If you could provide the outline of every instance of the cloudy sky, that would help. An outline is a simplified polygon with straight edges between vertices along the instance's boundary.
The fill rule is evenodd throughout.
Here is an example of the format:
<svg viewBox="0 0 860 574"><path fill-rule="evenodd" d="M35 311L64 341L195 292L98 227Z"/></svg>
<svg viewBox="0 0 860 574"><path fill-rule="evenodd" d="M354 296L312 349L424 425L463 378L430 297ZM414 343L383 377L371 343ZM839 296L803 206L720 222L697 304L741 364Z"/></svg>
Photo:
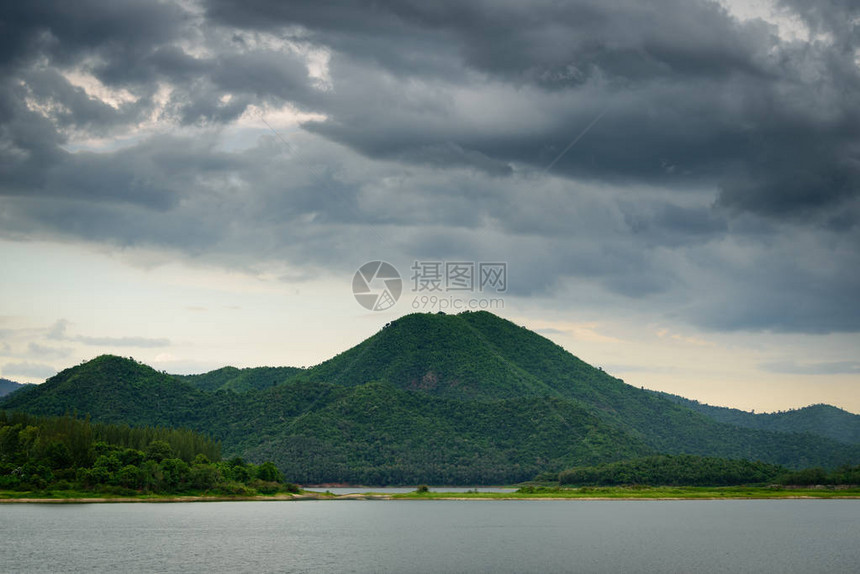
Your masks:
<svg viewBox="0 0 860 574"><path fill-rule="evenodd" d="M0 10L0 377L38 383L58 370L110 351L173 372L198 372L225 365L311 365L344 350L422 303L410 267L416 262L506 262L508 287L496 312L549 337L580 357L632 383L723 405L774 411L824 401L860 413L860 7L855 0L716 2L689 0L459 0L421 1L139 0L5 2ZM373 259L391 262L403 277L403 293L394 308L366 311L352 297L353 273ZM447 301L485 298L477 291L437 293Z"/></svg>

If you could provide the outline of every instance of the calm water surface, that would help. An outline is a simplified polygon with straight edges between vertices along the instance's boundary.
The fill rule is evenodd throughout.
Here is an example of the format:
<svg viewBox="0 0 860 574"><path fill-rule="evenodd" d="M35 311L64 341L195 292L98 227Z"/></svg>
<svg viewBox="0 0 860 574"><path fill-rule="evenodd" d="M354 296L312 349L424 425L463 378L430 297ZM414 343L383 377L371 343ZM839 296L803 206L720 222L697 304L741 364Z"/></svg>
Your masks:
<svg viewBox="0 0 860 574"><path fill-rule="evenodd" d="M317 501L148 504L0 505L0 571L5 572L256 572L759 572L856 572L860 563L860 501L511 501Z"/></svg>

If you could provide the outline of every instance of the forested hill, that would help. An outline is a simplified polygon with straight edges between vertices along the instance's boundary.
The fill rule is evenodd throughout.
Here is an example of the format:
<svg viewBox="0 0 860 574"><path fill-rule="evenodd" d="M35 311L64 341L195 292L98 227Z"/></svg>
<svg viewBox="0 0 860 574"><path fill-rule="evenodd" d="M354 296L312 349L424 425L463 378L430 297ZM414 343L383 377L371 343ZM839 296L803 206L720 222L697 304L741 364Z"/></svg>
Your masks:
<svg viewBox="0 0 860 574"><path fill-rule="evenodd" d="M543 337L487 312L453 315L412 314L391 323L355 347L311 369L223 369L202 375L176 378L129 359L105 356L61 372L33 390L0 400L0 407L43 415L88 414L96 421L191 428L221 439L225 455L275 461L289 480L300 482L407 483L498 483L529 479L535 474L658 454L689 454L758 460L794 468L813 466L832 467L860 462L860 445L848 445L820 436L746 428L718 421L678 402L629 385L589 365Z"/></svg>
<svg viewBox="0 0 860 574"><path fill-rule="evenodd" d="M709 405L672 394L654 391L656 394L701 413L715 420L741 427L782 432L804 432L830 438L842 442L852 444L860 443L860 416L830 405L818 404L791 410L772 413L753 413L736 409Z"/></svg>
<svg viewBox="0 0 860 574"><path fill-rule="evenodd" d="M4 378L0 378L0 397L2 397L12 393L28 386L24 384L15 382Z"/></svg>
<svg viewBox="0 0 860 574"><path fill-rule="evenodd" d="M521 399L527 397L552 397L584 404L602 420L640 440L657 452L682 453L736 457L758 457L790 466L802 465L801 461L819 457L806 451L816 440L811 437L794 437L793 447L784 443L784 436L746 432L732 424L722 424L685 406L623 382L600 369L591 366L543 336L487 312L466 312L458 315L432 314L411 314L387 325L372 337L330 360L299 374L297 379L350 386L372 381L384 381L402 390L457 400ZM823 452L834 452L834 445L822 445ZM778 453L794 453L777 461Z"/></svg>
<svg viewBox="0 0 860 574"><path fill-rule="evenodd" d="M186 382L130 359L109 355L103 355L85 363L62 371L26 393L16 393L3 399L2 408L28 412L32 414L60 416L69 413L91 416L94 421L113 424L181 426L204 430L202 413L210 402L211 395Z"/></svg>
<svg viewBox="0 0 860 574"><path fill-rule="evenodd" d="M631 390L629 386L580 360L548 339L487 312L467 312L456 315L434 314L411 314L387 325L376 334L358 345L300 375L304 380L325 381L349 386L374 381L387 381L402 389L457 399L504 399L543 396L609 401L620 392ZM649 395L636 389L636 394L650 401Z"/></svg>

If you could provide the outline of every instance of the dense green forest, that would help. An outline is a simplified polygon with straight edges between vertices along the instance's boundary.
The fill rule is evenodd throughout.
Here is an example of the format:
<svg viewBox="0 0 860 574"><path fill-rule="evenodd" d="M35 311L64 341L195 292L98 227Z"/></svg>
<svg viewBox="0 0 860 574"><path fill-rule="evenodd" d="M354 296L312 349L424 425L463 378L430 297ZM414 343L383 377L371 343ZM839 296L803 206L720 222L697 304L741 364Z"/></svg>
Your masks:
<svg viewBox="0 0 860 574"><path fill-rule="evenodd" d="M177 378L189 383L200 390L211 392L222 390L231 391L238 393L269 388L284 382L302 371L304 369L293 367L260 367L240 369L228 366L208 373L193 375L173 375Z"/></svg>
<svg viewBox="0 0 860 574"><path fill-rule="evenodd" d="M558 474L559 485L574 486L609 486L632 485L668 486L728 486L772 483L787 473L786 469L778 465L742 460L737 460L689 455L659 455L594 466L572 468Z"/></svg>
<svg viewBox="0 0 860 574"><path fill-rule="evenodd" d="M249 495L287 490L297 491L296 486L283 483L283 476L273 463L249 464L238 458L221 462L219 443L210 438L188 430L157 427L132 428L126 425L97 424L70 416L56 417L39 417L16 412L0 411L0 490L38 491L51 490L91 491L127 495L142 493L176 494L181 493L204 493L235 495Z"/></svg>
<svg viewBox="0 0 860 574"><path fill-rule="evenodd" d="M860 465L851 466L847 465L828 471L821 468L810 468L786 473L779 478L780 483L786 485L798 486L821 485L860 485Z"/></svg>
<svg viewBox="0 0 860 574"><path fill-rule="evenodd" d="M568 469L559 473L545 473L535 478L539 482L557 481L560 486L625 486L636 485L659 486L724 486L777 484L794 486L845 485L860 486L860 466L846 465L829 471L819 468L813 468L791 471L782 466L755 461L728 459L690 455L656 455L591 466L584 466Z"/></svg>
<svg viewBox="0 0 860 574"><path fill-rule="evenodd" d="M438 398L400 390L387 383L371 383L347 390L332 387L325 404L290 421L280 436L274 436L248 448L248 457L271 459L290 476L302 482L352 482L364 484L496 484L526 480L545 467L562 468L581 460L592 462L620 459L652 452L643 442L611 427L579 405L558 399L540 398L478 402Z"/></svg>
<svg viewBox="0 0 860 574"><path fill-rule="evenodd" d="M653 393L630 385L582 361L548 339L487 312L466 312L455 316L440 314L414 314L403 317L355 347L318 366L298 375L298 379L351 386L370 381L384 381L399 389L458 400L519 400L525 397L554 397L582 405L603 421L648 446L653 452L677 454L684 453L732 458L756 458L793 467L816 465L831 466L860 459L860 448L839 446L835 441L807 435L788 437L783 433L743 428L718 421Z"/></svg>
<svg viewBox="0 0 860 574"><path fill-rule="evenodd" d="M61 372L43 384L0 400L0 407L40 415L86 414L99 422L140 426L186 427L209 435L222 442L224 455L254 461L272 460L289 479L303 483L344 482L371 484L487 484L526 481L536 474L662 454L758 460L792 469L819 467L830 469L860 461L860 447L810 433L790 433L744 427L717 420L670 399L629 385L583 362L549 340L488 312L455 315L419 314L403 316L354 348L310 369L275 368L243 369L226 368L202 375L176 377L128 359L106 355Z"/></svg>
<svg viewBox="0 0 860 574"><path fill-rule="evenodd" d="M849 444L860 444L860 416L826 404L811 405L803 408L771 413L754 413L731 408L707 405L694 400L662 392L652 391L660 396L703 414L715 420L741 427L781 432L808 433L818 435Z"/></svg>

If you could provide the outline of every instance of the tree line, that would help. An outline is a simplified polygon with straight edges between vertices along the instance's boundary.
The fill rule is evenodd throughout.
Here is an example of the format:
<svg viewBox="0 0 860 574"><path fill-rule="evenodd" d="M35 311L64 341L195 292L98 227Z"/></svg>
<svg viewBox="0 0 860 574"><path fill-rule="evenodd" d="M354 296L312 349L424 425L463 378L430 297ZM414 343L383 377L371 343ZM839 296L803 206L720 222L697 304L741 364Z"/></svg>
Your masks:
<svg viewBox="0 0 860 574"><path fill-rule="evenodd" d="M783 466L756 461L687 455L657 455L591 466L575 467L556 474L546 473L535 477L538 482L556 481L563 486L613 486L636 485L659 486L729 486L774 484L803 486L818 485L860 485L860 466L843 466L830 472L817 467L792 472Z"/></svg>
<svg viewBox="0 0 860 574"><path fill-rule="evenodd" d="M68 415L61 417L40 417L17 412L0 411L0 490L35 491L53 490L88 491L126 495L153 493L161 494L202 493L237 495L271 494L280 491L298 492L297 486L285 482L281 473L273 463L251 464L237 457L226 461L221 460L220 444L211 438L188 430L159 427L132 428L126 425L99 424Z"/></svg>
<svg viewBox="0 0 860 574"><path fill-rule="evenodd" d="M798 486L821 485L860 485L860 465L853 466L845 465L833 470L828 471L821 468L810 468L797 471L788 472L779 478L779 482L785 485Z"/></svg>

